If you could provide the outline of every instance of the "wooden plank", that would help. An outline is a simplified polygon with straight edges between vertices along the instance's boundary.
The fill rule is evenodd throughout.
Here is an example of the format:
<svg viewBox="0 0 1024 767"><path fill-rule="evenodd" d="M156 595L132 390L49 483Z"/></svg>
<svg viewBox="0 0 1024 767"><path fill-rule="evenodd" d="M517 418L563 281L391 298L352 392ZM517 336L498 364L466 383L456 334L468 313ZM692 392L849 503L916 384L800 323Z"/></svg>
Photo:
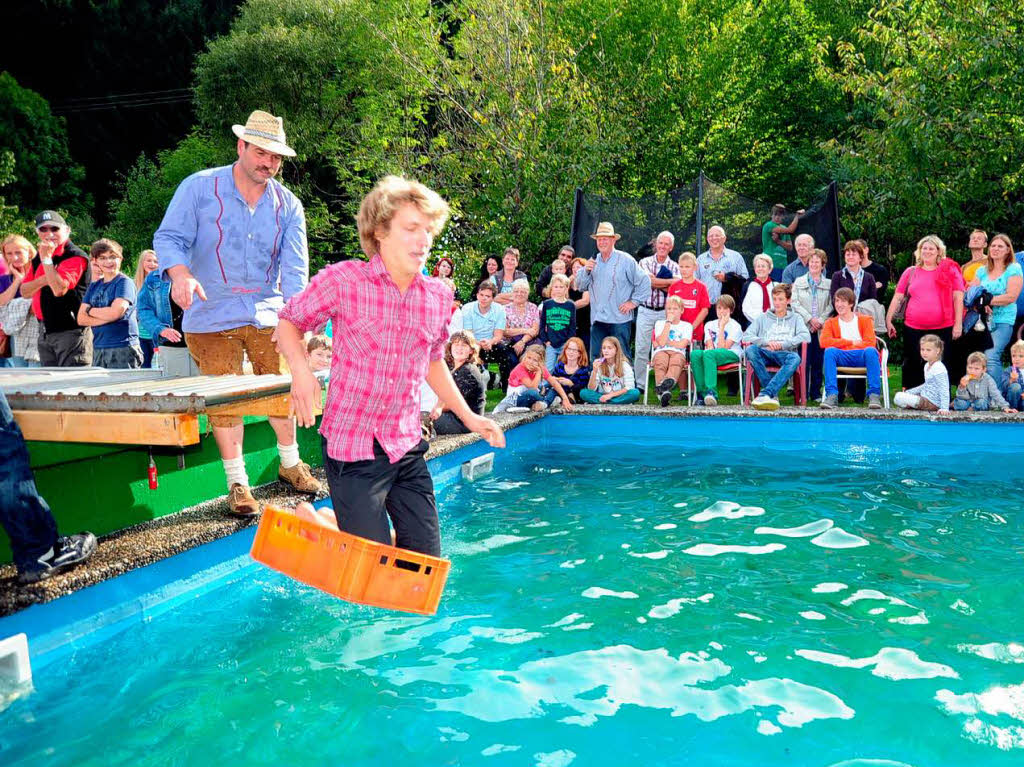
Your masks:
<svg viewBox="0 0 1024 767"><path fill-rule="evenodd" d="M290 394L283 393L273 396L235 402L222 405L211 406L206 409L207 415L256 416L289 417ZM323 409L318 401L314 406L314 415L320 415Z"/></svg>
<svg viewBox="0 0 1024 767"><path fill-rule="evenodd" d="M23 410L13 410L14 418L21 428L26 440L107 444L175 446L181 447L199 443L198 416L185 414L55 411Z"/></svg>

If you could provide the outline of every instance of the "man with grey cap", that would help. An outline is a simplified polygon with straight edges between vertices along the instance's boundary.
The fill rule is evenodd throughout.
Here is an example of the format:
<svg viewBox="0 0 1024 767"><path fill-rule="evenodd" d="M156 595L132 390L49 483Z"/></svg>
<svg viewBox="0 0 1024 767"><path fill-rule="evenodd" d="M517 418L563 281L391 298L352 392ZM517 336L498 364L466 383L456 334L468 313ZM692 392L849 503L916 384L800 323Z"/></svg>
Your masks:
<svg viewBox="0 0 1024 767"><path fill-rule="evenodd" d="M204 375L242 374L243 352L247 355L256 374L281 374L281 360L272 339L283 304L306 287L309 268L304 210L299 199L276 179L284 156L296 156L287 144L282 119L257 109L249 117L245 125L234 125L238 160L232 165L199 171L185 179L178 188L153 239L163 278L171 281L171 299L183 309L182 327L189 351ZM257 514L260 507L251 494L244 464L242 417L210 416L210 421L225 469L231 514L248 517ZM302 492L317 493L323 489L299 457L294 418L271 417L281 462L278 476Z"/></svg>
<svg viewBox="0 0 1024 767"><path fill-rule="evenodd" d="M92 364L92 335L90 329L81 327L77 321L78 310L89 284L89 259L85 252L70 241L70 228L60 212L46 209L36 216L35 225L39 239L36 256L28 269L20 288L21 297L32 299L32 311L41 324L38 345L41 367L63 367L88 366Z"/></svg>
<svg viewBox="0 0 1024 767"><path fill-rule="evenodd" d="M590 356L593 361L599 358L602 341L609 335L617 336L625 355L629 357L631 331L635 308L649 297L651 292L651 279L629 253L615 249L615 244L620 237L610 222L600 222L592 237L596 242L598 253L596 257L588 260L585 267L578 272L576 278L578 291L590 291L591 321Z"/></svg>

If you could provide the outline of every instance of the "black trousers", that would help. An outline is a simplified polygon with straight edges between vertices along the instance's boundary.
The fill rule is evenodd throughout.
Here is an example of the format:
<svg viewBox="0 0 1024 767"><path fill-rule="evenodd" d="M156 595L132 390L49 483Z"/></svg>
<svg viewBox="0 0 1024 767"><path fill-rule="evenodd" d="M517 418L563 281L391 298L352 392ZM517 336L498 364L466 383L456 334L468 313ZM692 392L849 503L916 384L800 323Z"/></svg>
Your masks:
<svg viewBox="0 0 1024 767"><path fill-rule="evenodd" d="M924 380L924 362L920 355L920 340L923 336L931 334L943 339L944 345L943 362L951 357L952 326L934 330L919 330L903 325L903 343L902 388L908 389L921 385ZM954 382L954 371L950 370L950 381Z"/></svg>
<svg viewBox="0 0 1024 767"><path fill-rule="evenodd" d="M440 556L439 524L432 479L424 458L429 444L424 440L393 465L382 447L374 440L374 459L353 462L338 461L327 456L325 439L322 444L324 461L331 498L339 529L345 532L382 543L391 545L390 524L395 527L397 547L433 556Z"/></svg>

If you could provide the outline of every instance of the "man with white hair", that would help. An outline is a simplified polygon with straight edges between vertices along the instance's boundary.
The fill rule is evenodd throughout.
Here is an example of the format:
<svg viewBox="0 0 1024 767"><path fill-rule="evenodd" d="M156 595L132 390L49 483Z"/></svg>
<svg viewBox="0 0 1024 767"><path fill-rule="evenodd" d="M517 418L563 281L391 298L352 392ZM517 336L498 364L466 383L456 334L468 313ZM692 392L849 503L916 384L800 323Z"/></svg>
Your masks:
<svg viewBox="0 0 1024 767"><path fill-rule="evenodd" d="M638 308L637 315L635 350L635 374L637 387L642 395L646 389L648 368L652 342L652 333L656 323L665 319L665 304L668 288L681 277L678 264L669 257L674 245L674 235L666 230L657 235L654 245L654 255L646 257L639 262L641 269L650 276L651 291Z"/></svg>
<svg viewBox="0 0 1024 767"><path fill-rule="evenodd" d="M798 258L788 265L783 270L781 282L793 285L796 279L809 272L808 261L809 257L817 245L812 236L806 233L798 234L794 241L794 249Z"/></svg>
<svg viewBox="0 0 1024 767"><path fill-rule="evenodd" d="M625 355L629 358L630 340L634 309L648 297L651 290L650 278L629 253L614 248L619 236L610 222L600 222L592 237L596 243L598 251L597 256L588 260L584 268L577 273L577 290L589 291L592 310L590 349L590 359L599 359L603 339L613 334L618 339Z"/></svg>
<svg viewBox="0 0 1024 767"><path fill-rule="evenodd" d="M709 300L713 307L722 293L722 286L730 274L739 275L745 282L749 277L747 266L742 256L736 251L725 247L727 237L724 228L716 225L709 228L706 237L709 248L698 256L698 279L707 287Z"/></svg>

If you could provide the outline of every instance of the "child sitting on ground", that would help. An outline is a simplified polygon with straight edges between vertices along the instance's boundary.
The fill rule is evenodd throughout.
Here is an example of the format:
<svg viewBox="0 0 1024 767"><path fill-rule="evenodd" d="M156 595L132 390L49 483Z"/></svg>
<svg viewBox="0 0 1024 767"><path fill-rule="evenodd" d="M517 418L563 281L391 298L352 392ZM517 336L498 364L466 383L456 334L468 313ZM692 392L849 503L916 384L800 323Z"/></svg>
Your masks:
<svg viewBox="0 0 1024 767"><path fill-rule="evenodd" d="M717 406L717 381L718 367L739 362L742 354L742 330L738 322L731 317L735 307L735 301L730 295L721 295L715 305L717 320L704 323L704 350L691 350L691 364L697 396L703 396L703 403L708 406Z"/></svg>
<svg viewBox="0 0 1024 767"><path fill-rule="evenodd" d="M587 351L584 342L578 337L574 337L566 341L552 374L566 390L571 401L575 402L579 400L580 394L588 385L591 373Z"/></svg>
<svg viewBox="0 0 1024 767"><path fill-rule="evenodd" d="M637 402L640 397L640 392L636 387L633 369L627 361L620 342L615 336L608 336L601 343L601 359L595 360L588 388L581 391L581 399L585 402L593 404L627 404Z"/></svg>
<svg viewBox="0 0 1024 767"><path fill-rule="evenodd" d="M1022 396L1022 387L1024 387L1024 341L1017 341L1010 347L1011 365L1004 370L1000 384L1000 392L1010 406L1019 412L1024 404L1024 396Z"/></svg>
<svg viewBox="0 0 1024 767"><path fill-rule="evenodd" d="M528 408L535 411L541 411L551 406L557 396L566 410L572 410L572 404L558 380L553 377L544 365L544 347L534 344L525 349L520 362L510 373L506 396L494 411L499 413L499 408L511 412Z"/></svg>
<svg viewBox="0 0 1024 767"><path fill-rule="evenodd" d="M897 407L949 414L950 404L950 384L947 370L941 360L944 344L941 338L933 334L927 334L920 339L920 354L925 363L924 368L924 383L908 390L896 393L894 403Z"/></svg>
<svg viewBox="0 0 1024 767"><path fill-rule="evenodd" d="M966 367L967 373L961 378L953 403L953 410L958 412L971 411L986 411L990 409L1000 409L1007 413L1017 412L1002 396L994 379L986 372L987 360L983 352L973 352L967 357Z"/></svg>
<svg viewBox="0 0 1024 767"><path fill-rule="evenodd" d="M677 295L667 297L665 305L666 319L657 321L652 332L652 364L655 374L655 390L658 394L663 407L668 405L672 391L680 377L686 363L686 352L693 338L693 326L689 323L681 320L684 303L683 299Z"/></svg>
<svg viewBox="0 0 1024 767"><path fill-rule="evenodd" d="M307 355L311 369L318 377L326 379L329 374L331 364L332 352L332 340L325 335L314 335L309 340L307 344Z"/></svg>

